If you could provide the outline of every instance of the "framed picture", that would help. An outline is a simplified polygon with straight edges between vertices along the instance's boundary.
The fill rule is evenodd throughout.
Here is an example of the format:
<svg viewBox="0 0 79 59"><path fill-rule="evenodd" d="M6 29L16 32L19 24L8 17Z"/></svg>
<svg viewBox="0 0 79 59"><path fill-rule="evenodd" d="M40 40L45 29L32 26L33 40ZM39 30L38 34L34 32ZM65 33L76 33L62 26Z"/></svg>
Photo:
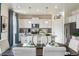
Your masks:
<svg viewBox="0 0 79 59"><path fill-rule="evenodd" d="M2 16L0 16L0 30L2 33Z"/></svg>
<svg viewBox="0 0 79 59"><path fill-rule="evenodd" d="M0 38L1 40L1 36L2 28L2 16L0 16Z"/></svg>

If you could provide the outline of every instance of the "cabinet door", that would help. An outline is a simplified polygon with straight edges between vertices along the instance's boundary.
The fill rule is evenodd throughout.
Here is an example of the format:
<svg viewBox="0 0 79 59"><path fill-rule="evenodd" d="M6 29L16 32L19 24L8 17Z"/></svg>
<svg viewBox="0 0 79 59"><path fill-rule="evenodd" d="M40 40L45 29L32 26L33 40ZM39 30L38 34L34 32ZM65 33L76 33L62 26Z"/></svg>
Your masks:
<svg viewBox="0 0 79 59"><path fill-rule="evenodd" d="M69 19L68 16L64 21L65 24L67 24Z"/></svg>
<svg viewBox="0 0 79 59"><path fill-rule="evenodd" d="M49 19L41 19L40 22L40 28L51 28L52 24L52 21Z"/></svg>
<svg viewBox="0 0 79 59"><path fill-rule="evenodd" d="M50 20L48 20L48 25L47 23L48 27L46 28L52 28L52 21Z"/></svg>
<svg viewBox="0 0 79 59"><path fill-rule="evenodd" d="M72 15L71 22L76 22L77 17L76 16L75 14L73 17Z"/></svg>
<svg viewBox="0 0 79 59"><path fill-rule="evenodd" d="M70 16L69 19L69 23L73 23L72 22L73 17L72 19L73 16Z"/></svg>
<svg viewBox="0 0 79 59"><path fill-rule="evenodd" d="M76 28L79 29L79 20L76 20Z"/></svg>
<svg viewBox="0 0 79 59"><path fill-rule="evenodd" d="M76 28L79 29L79 14L77 15L76 24Z"/></svg>

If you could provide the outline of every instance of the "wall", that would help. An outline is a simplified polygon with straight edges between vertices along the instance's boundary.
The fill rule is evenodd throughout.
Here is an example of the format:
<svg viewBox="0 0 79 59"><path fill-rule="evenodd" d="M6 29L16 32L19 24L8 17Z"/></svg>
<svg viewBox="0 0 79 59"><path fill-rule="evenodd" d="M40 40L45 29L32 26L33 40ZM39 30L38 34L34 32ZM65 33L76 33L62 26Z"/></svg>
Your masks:
<svg viewBox="0 0 79 59"><path fill-rule="evenodd" d="M2 19L2 23L5 24L5 29L2 28L2 35L1 33L2 39L8 39L8 4L6 3L2 3L1 6L1 13Z"/></svg>
<svg viewBox="0 0 79 59"><path fill-rule="evenodd" d="M9 48L8 37L8 17L9 19L8 14L8 4L6 3L1 3L1 12L2 20L2 24L5 24L5 28L2 27L2 30L0 43L1 52L3 53L5 51Z"/></svg>

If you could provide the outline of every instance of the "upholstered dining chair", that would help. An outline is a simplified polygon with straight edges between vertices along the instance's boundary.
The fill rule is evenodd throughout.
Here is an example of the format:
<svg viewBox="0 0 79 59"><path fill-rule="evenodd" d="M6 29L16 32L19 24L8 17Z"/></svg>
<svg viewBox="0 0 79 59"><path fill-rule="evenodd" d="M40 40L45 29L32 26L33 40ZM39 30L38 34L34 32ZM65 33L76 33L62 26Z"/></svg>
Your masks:
<svg viewBox="0 0 79 59"><path fill-rule="evenodd" d="M66 48L64 47L44 47L43 50L43 55L46 56L64 56L65 54Z"/></svg>

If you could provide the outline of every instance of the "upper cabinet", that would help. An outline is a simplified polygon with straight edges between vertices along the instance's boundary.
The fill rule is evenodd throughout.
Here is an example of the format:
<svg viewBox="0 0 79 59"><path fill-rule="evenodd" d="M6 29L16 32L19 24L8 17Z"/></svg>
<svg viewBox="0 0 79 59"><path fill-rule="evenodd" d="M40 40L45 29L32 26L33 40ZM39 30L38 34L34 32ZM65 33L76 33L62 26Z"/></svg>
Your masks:
<svg viewBox="0 0 79 59"><path fill-rule="evenodd" d="M76 22L76 29L79 29L79 14L75 14L75 15L68 17L65 19L65 24L69 23Z"/></svg>
<svg viewBox="0 0 79 59"><path fill-rule="evenodd" d="M38 22L31 20L33 19L20 19L19 22L19 27L22 28L31 28L31 26L33 22L36 23Z"/></svg>
<svg viewBox="0 0 79 59"><path fill-rule="evenodd" d="M67 17L65 20L65 24L69 23L76 22L77 16L75 15L73 16Z"/></svg>
<svg viewBox="0 0 79 59"><path fill-rule="evenodd" d="M77 15L76 24L76 28L79 29L79 14Z"/></svg>
<svg viewBox="0 0 79 59"><path fill-rule="evenodd" d="M52 20L50 19L20 19L19 23L19 27L22 28L31 28L32 26L32 24L39 24L39 28L52 28Z"/></svg>
<svg viewBox="0 0 79 59"><path fill-rule="evenodd" d="M69 17L69 23L76 22L76 15Z"/></svg>
<svg viewBox="0 0 79 59"><path fill-rule="evenodd" d="M51 19L40 19L40 28L52 28L52 23Z"/></svg>

